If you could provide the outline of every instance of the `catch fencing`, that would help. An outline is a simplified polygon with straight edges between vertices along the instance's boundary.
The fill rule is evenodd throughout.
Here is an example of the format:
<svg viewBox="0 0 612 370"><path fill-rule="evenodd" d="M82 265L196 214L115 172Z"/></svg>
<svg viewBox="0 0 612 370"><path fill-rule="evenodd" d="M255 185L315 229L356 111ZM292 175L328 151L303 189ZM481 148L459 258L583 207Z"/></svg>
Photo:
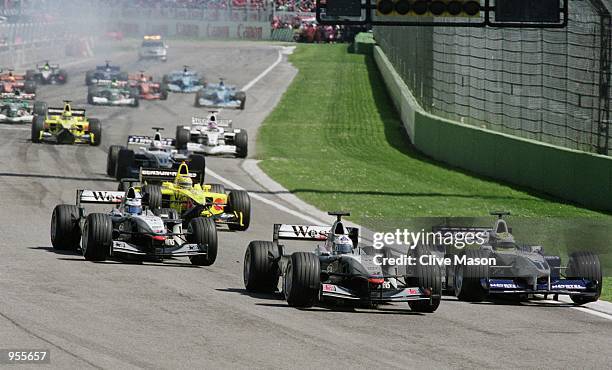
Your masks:
<svg viewBox="0 0 612 370"><path fill-rule="evenodd" d="M610 68L610 14L602 0L570 1L570 14L568 27L564 29L521 29L374 27L375 39L424 109L432 114L474 125L574 149L605 154L612 148L609 138Z"/></svg>

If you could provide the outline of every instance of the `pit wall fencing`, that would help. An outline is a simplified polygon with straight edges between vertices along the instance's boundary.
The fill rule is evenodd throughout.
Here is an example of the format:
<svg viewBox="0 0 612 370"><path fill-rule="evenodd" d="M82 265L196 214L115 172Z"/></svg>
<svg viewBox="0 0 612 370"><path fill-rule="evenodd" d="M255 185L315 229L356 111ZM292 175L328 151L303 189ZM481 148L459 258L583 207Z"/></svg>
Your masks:
<svg viewBox="0 0 612 370"><path fill-rule="evenodd" d="M374 46L373 55L392 99L413 145L420 151L434 159L479 175L521 186L591 208L608 212L612 211L612 158L605 156L570 149L509 135L435 116L424 111L379 46Z"/></svg>

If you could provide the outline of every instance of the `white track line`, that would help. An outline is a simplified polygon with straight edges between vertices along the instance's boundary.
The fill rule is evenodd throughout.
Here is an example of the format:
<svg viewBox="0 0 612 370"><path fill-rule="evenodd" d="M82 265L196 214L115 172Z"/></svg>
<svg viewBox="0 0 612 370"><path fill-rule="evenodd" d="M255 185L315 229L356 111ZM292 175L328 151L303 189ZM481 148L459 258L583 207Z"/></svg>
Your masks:
<svg viewBox="0 0 612 370"><path fill-rule="evenodd" d="M285 213L295 216L313 224L319 224L322 222L319 220L311 217L297 211L291 209L280 204L279 203L261 196L257 194L249 193L250 197L275 208ZM238 190L245 190L244 188L237 184L223 177L208 168L204 171L209 175L228 185L232 188Z"/></svg>
<svg viewBox="0 0 612 370"><path fill-rule="evenodd" d="M258 82L277 66L282 60L282 50L278 50L278 56L275 62L267 68L256 77L248 83L240 90L245 91L247 91L248 90Z"/></svg>

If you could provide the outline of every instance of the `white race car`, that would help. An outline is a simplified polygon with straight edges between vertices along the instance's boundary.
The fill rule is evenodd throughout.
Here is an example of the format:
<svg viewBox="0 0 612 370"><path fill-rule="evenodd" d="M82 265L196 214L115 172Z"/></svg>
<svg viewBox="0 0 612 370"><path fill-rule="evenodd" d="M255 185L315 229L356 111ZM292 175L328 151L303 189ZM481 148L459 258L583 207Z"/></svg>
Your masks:
<svg viewBox="0 0 612 370"><path fill-rule="evenodd" d="M185 150L196 153L204 153L210 155L234 155L240 158L245 158L248 153L248 140L247 131L243 129L233 129L231 120L220 120L216 118L216 112L212 112L210 116L206 118L192 117L192 126L177 126L176 133L176 147L180 150Z"/></svg>

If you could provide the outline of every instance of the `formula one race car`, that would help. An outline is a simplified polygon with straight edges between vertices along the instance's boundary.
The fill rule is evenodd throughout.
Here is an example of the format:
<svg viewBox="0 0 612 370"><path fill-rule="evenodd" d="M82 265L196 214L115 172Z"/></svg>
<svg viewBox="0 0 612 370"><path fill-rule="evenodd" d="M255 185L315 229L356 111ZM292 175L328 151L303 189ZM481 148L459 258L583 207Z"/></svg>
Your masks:
<svg viewBox="0 0 612 370"><path fill-rule="evenodd" d="M154 171L141 168L140 181L147 184L156 183L162 185L156 186L149 186L147 190L143 190L143 194L147 194L153 205L153 199L160 201L154 205L164 208L172 208L179 212L183 217L194 213L213 220L218 225L227 225L230 230L237 231L247 230L250 224L250 198L248 192L241 190L232 190L227 193L221 184L203 185L191 180L196 177L193 170L189 171L188 164L184 163L179 166L173 178L169 177L170 172Z"/></svg>
<svg viewBox="0 0 612 370"><path fill-rule="evenodd" d="M143 70L139 73L141 74L129 76L129 86L138 90L139 98L147 100L166 100L168 96L168 88L164 83L154 82L152 76L145 75Z"/></svg>
<svg viewBox="0 0 612 370"><path fill-rule="evenodd" d="M51 221L51 238L54 249L63 250L76 250L80 247L86 260L93 261L103 261L111 257L128 257L159 261L165 258L188 257L192 264L208 266L214 263L217 253L217 233L213 221L198 216L189 220L180 220L172 210L153 210L149 207L145 198L132 187L125 192L77 190L77 205L61 204L54 208ZM113 204L118 206L107 213L91 213L85 216L84 203L103 204Z"/></svg>
<svg viewBox="0 0 612 370"><path fill-rule="evenodd" d="M246 130L242 129L232 129L232 120L220 120L216 118L216 111L207 118L192 117L192 126L177 126L176 133L176 145L178 149L182 149L198 153L206 153L207 155L228 154L241 158L245 158L248 153L248 135Z"/></svg>
<svg viewBox="0 0 612 370"><path fill-rule="evenodd" d="M169 74L163 76L162 82L168 86L168 90L172 92L187 93L194 93L202 89L206 82L204 78L201 78L197 72L190 70L188 66L184 66L183 71L174 71Z"/></svg>
<svg viewBox="0 0 612 370"><path fill-rule="evenodd" d="M66 71L60 68L58 64L50 64L48 60L42 65L36 65L36 70L27 70L25 78L29 81L33 81L39 84L65 84L68 79L68 75Z"/></svg>
<svg viewBox="0 0 612 370"><path fill-rule="evenodd" d="M194 106L196 107L219 108L233 108L242 110L245 108L246 98L246 93L242 91L237 91L235 86L224 85L225 84L222 78L219 84L206 84L203 89L199 90L196 94Z"/></svg>
<svg viewBox="0 0 612 370"><path fill-rule="evenodd" d="M108 152L107 163L107 174L114 177L118 180L129 178L135 178L139 177L141 167L147 168L152 171L178 169L179 165L184 161L188 160L193 168L203 175L206 167L205 156L196 154L190 155L182 153L175 149L175 144L174 139L162 138L161 134L162 128L154 127L155 132L154 136L144 136L132 135L128 136L127 142L127 146L115 145L111 145ZM202 183L203 176L196 179L198 183ZM138 146L137 148L133 149L134 146Z"/></svg>
<svg viewBox="0 0 612 370"><path fill-rule="evenodd" d="M315 226L274 224L273 241L251 241L245 253L243 274L246 289L253 292L273 292L277 290L279 278L282 278L281 290L288 304L295 307L311 307L316 301L352 303L368 307L375 307L379 304L391 302L407 302L411 309L418 312L433 312L438 308L441 298L441 283L439 266L417 264L415 271L409 275L385 274L382 265L375 262L378 256L366 253L366 249L358 246L359 232L357 228L346 227L340 218L350 214L342 212L328 212L338 218L331 226ZM295 252L288 255L284 253L284 247L279 241L283 239L321 242L314 252ZM431 254L428 248L417 248L416 253L420 255Z"/></svg>
<svg viewBox="0 0 612 370"><path fill-rule="evenodd" d="M471 232L480 232L486 235L485 242L476 249L465 248L456 253L453 247L437 246L438 255L442 253L456 263L448 265L444 273L445 289L454 293L462 301L482 301L488 297L515 296L526 298L533 294L553 295L555 299L560 295L569 295L573 302L580 304L596 301L600 295L602 287L602 272L598 256L590 252L577 252L571 253L566 267L561 267L561 258L557 256L545 255L542 246L521 246L516 243L509 227L503 217L509 212L491 212L498 217L493 228L479 227L437 227L432 231L451 234Z"/></svg>
<svg viewBox="0 0 612 370"><path fill-rule="evenodd" d="M45 115L47 108L45 102L33 102L34 94L22 94L17 91L14 93L0 93L0 123L31 123L35 115Z"/></svg>
<svg viewBox="0 0 612 370"><path fill-rule="evenodd" d="M72 109L70 101L64 101L64 108L48 108L46 114L36 115L32 123L31 136L32 142L39 143L49 139L62 144L85 143L95 146L100 145L102 136L102 128L99 120L94 118L87 118L84 109Z"/></svg>
<svg viewBox="0 0 612 370"><path fill-rule="evenodd" d="M36 84L34 81L30 81L26 80L26 75L14 73L14 72L11 68L6 72L0 69L0 93L13 93L17 91L27 94L36 94Z"/></svg>
<svg viewBox="0 0 612 370"><path fill-rule="evenodd" d="M92 105L124 106L137 107L139 106L139 93L137 89L129 87L128 83L124 81L112 81L98 80L95 85L90 85L88 89L87 102Z"/></svg>
<svg viewBox="0 0 612 370"><path fill-rule="evenodd" d="M148 59L156 59L165 62L167 61L167 46L162 39L160 35L145 35L139 50L138 55L139 60Z"/></svg>
<svg viewBox="0 0 612 370"><path fill-rule="evenodd" d="M86 85L91 85L95 84L100 80L104 80L109 81L113 80L122 81L128 81L128 74L121 71L119 66L111 65L109 61L106 61L105 65L96 66L96 69L87 71L85 81Z"/></svg>

